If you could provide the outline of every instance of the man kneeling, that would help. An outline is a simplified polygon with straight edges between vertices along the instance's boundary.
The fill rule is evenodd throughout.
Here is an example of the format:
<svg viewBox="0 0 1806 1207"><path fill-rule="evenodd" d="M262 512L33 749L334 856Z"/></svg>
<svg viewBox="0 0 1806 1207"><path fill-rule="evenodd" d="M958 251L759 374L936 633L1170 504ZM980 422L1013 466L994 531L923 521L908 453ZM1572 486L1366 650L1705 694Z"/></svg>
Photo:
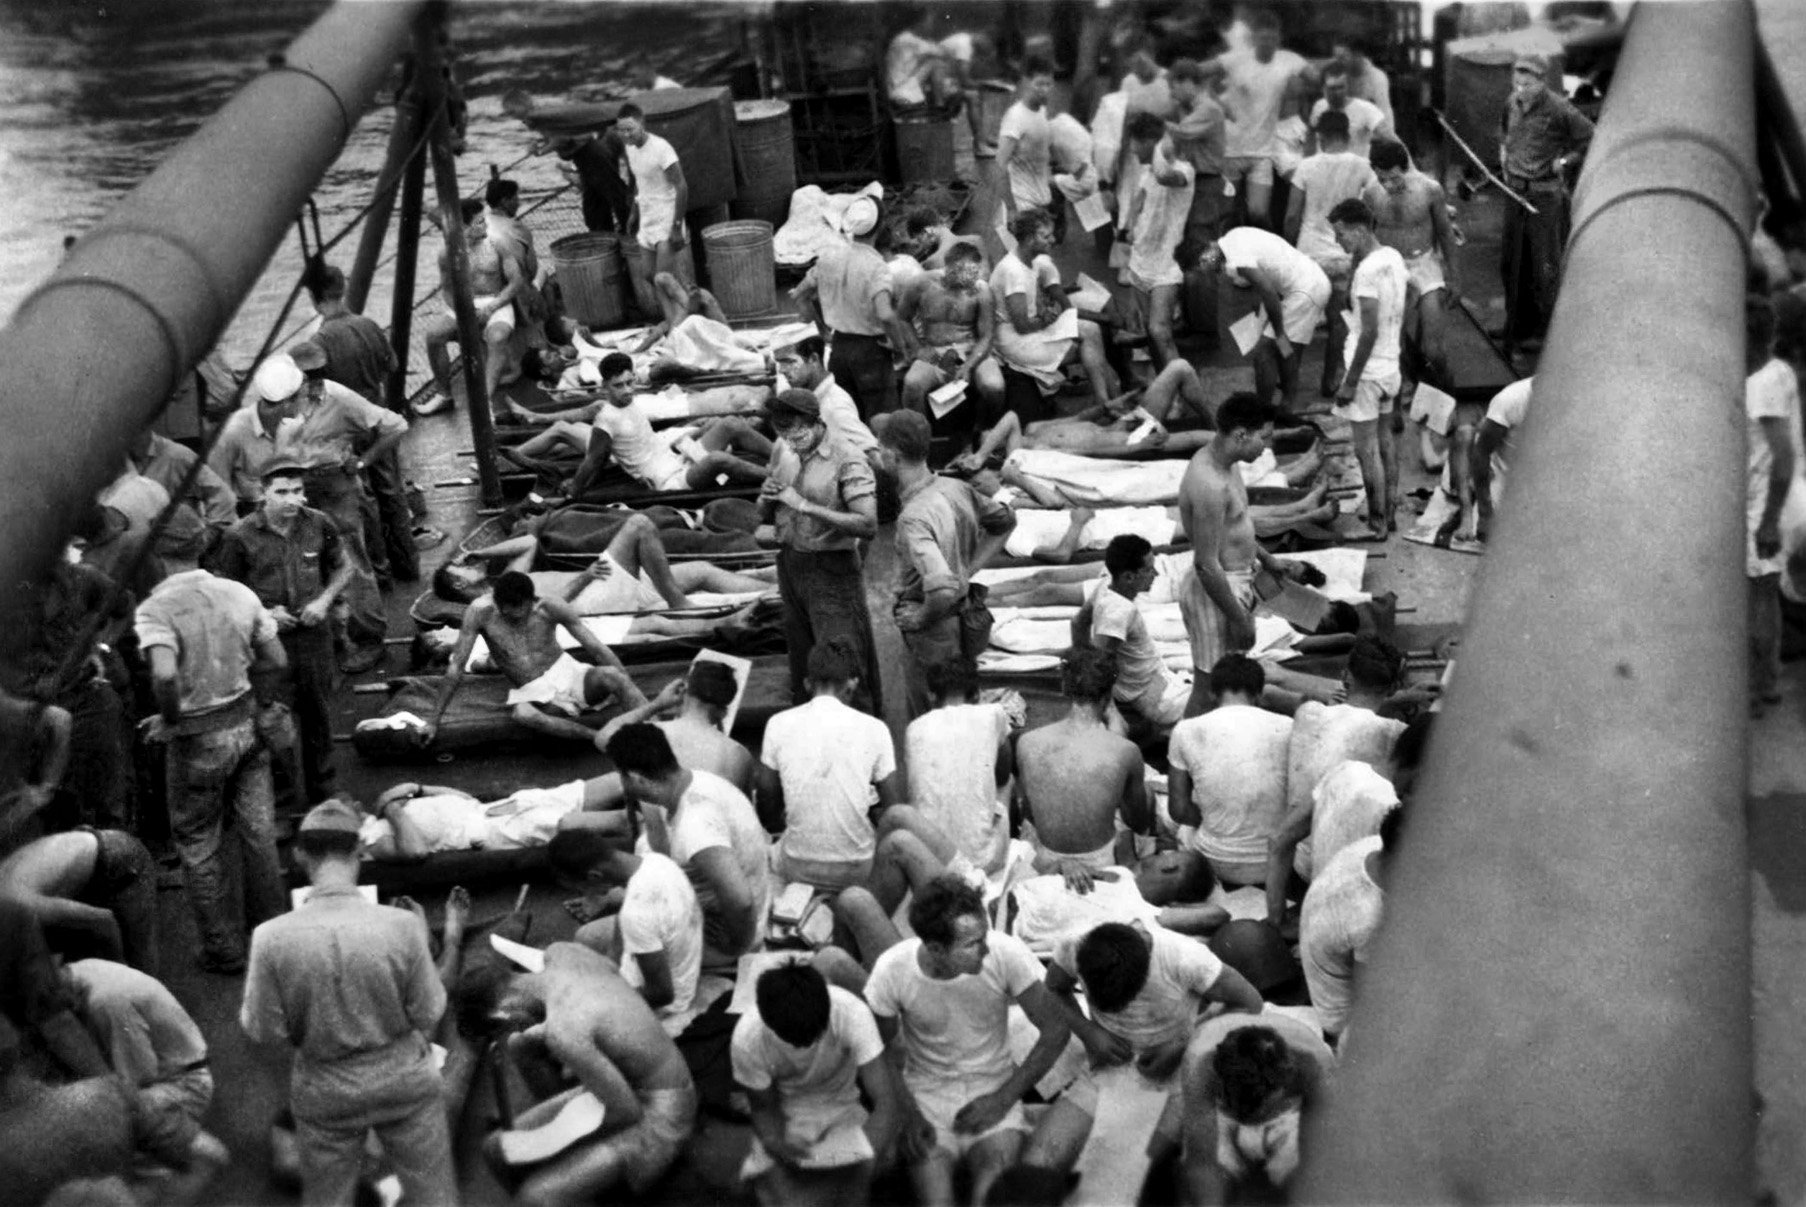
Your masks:
<svg viewBox="0 0 1806 1207"><path fill-rule="evenodd" d="M634 1194L643 1194L669 1169L693 1134L698 1100L688 1066L646 1003L606 957L576 943L555 943L546 950L543 973L466 976L457 991L460 1025L467 1035L481 1033L498 1023L512 1033L507 1047L526 1083L542 1101L516 1116L513 1131L492 1136L483 1150L493 1165L513 1169L517 1137L549 1125L587 1094L603 1105L598 1130L537 1163L516 1191L516 1202L549 1205L588 1203L623 1182Z"/></svg>

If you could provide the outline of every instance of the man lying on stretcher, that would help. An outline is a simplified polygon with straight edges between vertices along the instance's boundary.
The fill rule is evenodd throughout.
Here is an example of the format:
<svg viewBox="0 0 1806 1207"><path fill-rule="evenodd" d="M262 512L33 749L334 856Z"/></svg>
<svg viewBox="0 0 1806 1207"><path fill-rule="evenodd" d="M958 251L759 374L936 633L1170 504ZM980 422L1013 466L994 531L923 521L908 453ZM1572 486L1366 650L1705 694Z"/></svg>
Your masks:
<svg viewBox="0 0 1806 1207"><path fill-rule="evenodd" d="M546 430L513 449L521 458L538 459L569 449L585 458L569 485L569 497L580 498L588 493L611 458L628 474L651 490L663 492L714 488L722 476L732 485L756 485L764 480L772 442L743 419L729 415L657 433L637 400L632 359L624 353L610 353L600 363L603 397L589 406L546 415L520 411L530 422L550 424Z"/></svg>

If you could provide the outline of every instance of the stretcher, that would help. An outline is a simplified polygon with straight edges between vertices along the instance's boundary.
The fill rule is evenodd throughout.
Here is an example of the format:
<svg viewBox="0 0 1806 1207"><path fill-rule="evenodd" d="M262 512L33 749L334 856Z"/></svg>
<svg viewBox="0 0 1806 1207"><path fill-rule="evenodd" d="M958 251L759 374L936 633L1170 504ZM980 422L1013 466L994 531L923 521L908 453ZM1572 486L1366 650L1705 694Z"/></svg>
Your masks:
<svg viewBox="0 0 1806 1207"><path fill-rule="evenodd" d="M467 676L445 712L433 743L423 743L419 729L407 723L405 717L430 718L444 680L441 676L410 676L388 680L388 692L373 718L359 723L350 740L360 755L373 762L434 762L441 754L512 749L545 749L545 741L514 723L505 704L511 686L500 676ZM779 655L754 658L751 675L732 735L743 742L755 741L772 714L792 706L787 661ZM635 668L634 680L649 698L688 670L688 661L666 661ZM575 718L580 724L599 730L624 710L613 705Z"/></svg>

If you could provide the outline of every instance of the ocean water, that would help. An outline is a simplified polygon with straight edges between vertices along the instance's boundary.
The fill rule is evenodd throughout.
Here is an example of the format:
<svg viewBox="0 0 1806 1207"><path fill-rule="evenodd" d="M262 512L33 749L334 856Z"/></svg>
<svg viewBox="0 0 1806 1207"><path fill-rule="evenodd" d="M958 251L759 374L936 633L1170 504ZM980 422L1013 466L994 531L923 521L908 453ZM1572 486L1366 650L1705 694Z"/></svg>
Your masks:
<svg viewBox="0 0 1806 1207"><path fill-rule="evenodd" d="M265 61L328 8L325 0L12 0L0 3L0 322L58 264L64 236L83 232L262 69ZM467 193L526 153L530 138L523 125L501 113L501 95L517 87L544 101L598 98L625 92L628 69L641 58L687 85L725 83L724 60L733 53L749 9L729 3L635 3L622 0L471 0L452 5L453 54L470 109L468 148L459 161L460 186ZM367 203L383 162L392 115L385 90L314 193L321 228L329 237ZM303 263L297 238L290 235L221 340L228 360L240 366L250 360ZM509 172L531 196L564 184L550 156L527 161ZM387 272L380 274L365 310L386 325L390 310ZM429 230L421 245L420 287L435 284L437 243ZM355 234L331 258L347 268L355 251Z"/></svg>

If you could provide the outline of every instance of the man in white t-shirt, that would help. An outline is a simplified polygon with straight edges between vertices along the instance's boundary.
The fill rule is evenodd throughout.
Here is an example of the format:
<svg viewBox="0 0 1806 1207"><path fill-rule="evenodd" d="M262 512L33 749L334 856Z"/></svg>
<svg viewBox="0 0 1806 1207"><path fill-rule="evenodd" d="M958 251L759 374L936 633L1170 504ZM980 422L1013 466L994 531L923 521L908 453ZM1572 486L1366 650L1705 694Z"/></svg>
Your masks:
<svg viewBox="0 0 1806 1207"><path fill-rule="evenodd" d="M1166 123L1154 113L1135 113L1127 120L1127 141L1132 157L1142 166L1135 195L1125 215L1124 226L1131 245L1128 272L1141 321L1150 338L1158 370L1178 357L1173 335L1173 313L1185 275L1176 258L1191 208L1196 173L1191 163L1177 153L1166 135Z"/></svg>
<svg viewBox="0 0 1806 1207"><path fill-rule="evenodd" d="M548 860L561 881L580 891L621 889L619 912L580 926L573 939L616 961L626 982L639 991L657 1016L678 1028L687 1026L694 1008L703 955L703 912L693 885L674 859L651 850L637 855L627 832L585 828L564 830L554 835L548 847Z"/></svg>
<svg viewBox="0 0 1806 1207"><path fill-rule="evenodd" d="M1363 476L1367 503L1368 540L1384 540L1396 527L1395 513L1400 489L1395 435L1403 420L1393 410L1401 385L1400 342L1408 289L1409 273L1399 252L1378 242L1373 211L1364 201L1353 199L1338 204L1328 216L1337 241L1350 256L1353 268L1344 355L1345 373L1336 393L1335 414L1350 421L1352 443Z"/></svg>
<svg viewBox="0 0 1806 1207"><path fill-rule="evenodd" d="M626 148L626 157L635 188L634 207L630 223L643 254L635 260L645 288L641 296L651 296L651 281L658 272L682 276L679 266L687 238L683 218L688 209L688 188L681 162L670 142L647 131L643 109L630 102L620 108L615 126Z"/></svg>
<svg viewBox="0 0 1806 1207"><path fill-rule="evenodd" d="M1509 462L1507 455L1516 431L1525 420L1533 391L1533 378L1527 376L1503 388L1489 401L1468 454L1468 470L1465 492L1459 479L1453 482L1464 515L1456 539L1471 541L1484 540L1492 524L1495 510L1502 500ZM1458 449L1461 432L1457 429Z"/></svg>
<svg viewBox="0 0 1806 1207"><path fill-rule="evenodd" d="M1342 114L1348 123L1349 150L1363 158L1367 157L1373 138L1396 138L1389 118L1378 106L1351 94L1349 73L1346 66L1333 61L1322 72L1323 96L1314 103L1310 111L1310 125L1314 128L1325 113L1334 112Z"/></svg>
<svg viewBox="0 0 1806 1207"><path fill-rule="evenodd" d="M1149 540L1133 533L1114 536L1105 548L1104 564L1109 579L1098 584L1074 620L1075 645L1088 636L1089 645L1115 657L1116 671L1113 699L1131 733L1169 731L1183 716L1192 685L1170 672L1154 643L1136 601L1158 578L1158 567Z"/></svg>
<svg viewBox="0 0 1806 1207"><path fill-rule="evenodd" d="M766 723L756 787L766 818L785 818L777 867L783 879L836 890L869 881L878 837L876 820L897 805L895 752L889 729L882 720L849 706L861 669L851 648L841 641L816 644L808 658L808 685L813 694L808 703L779 713Z"/></svg>
<svg viewBox="0 0 1806 1207"><path fill-rule="evenodd" d="M1269 847L1287 811L1287 761L1294 720L1259 707L1266 678L1261 663L1242 654L1228 654L1211 668L1210 685L1217 702L1215 709L1179 722L1169 743L1169 812L1179 828L1180 845L1204 854L1219 880L1231 886L1264 884L1267 878Z"/></svg>
<svg viewBox="0 0 1806 1207"><path fill-rule="evenodd" d="M1397 808L1387 814L1377 835L1354 842L1331 859L1305 896L1300 919L1300 956L1310 997L1326 1037L1335 1042L1346 1030L1355 997L1357 970L1366 963L1382 919L1385 879L1397 853L1405 809Z"/></svg>
<svg viewBox="0 0 1806 1207"><path fill-rule="evenodd" d="M697 889L704 915L705 963L711 966L730 961L761 944L770 904L769 841L749 800L728 782L708 772L680 767L663 730L647 722L624 726L608 743L607 754L614 761L629 795L645 807L646 831L637 850L666 853L685 871Z"/></svg>
<svg viewBox="0 0 1806 1207"><path fill-rule="evenodd" d="M1251 225L1230 230L1204 249L1200 262L1205 271L1226 273L1232 286L1252 290L1259 299L1264 325L1248 355L1255 371L1255 393L1263 403L1273 403L1277 392L1281 406L1292 410L1298 391L1298 366L1330 299L1330 279L1314 260L1278 235Z"/></svg>
<svg viewBox="0 0 1806 1207"><path fill-rule="evenodd" d="M1338 845L1375 832L1379 817L1412 789L1428 743L1430 723L1423 717L1409 726L1370 711L1374 698L1366 687L1350 690L1355 704L1330 706L1311 704L1301 706L1295 718L1287 772L1288 810L1271 843L1266 880L1268 919L1285 930L1288 897L1298 897L1303 883L1321 872Z"/></svg>
<svg viewBox="0 0 1806 1207"><path fill-rule="evenodd" d="M1222 99L1229 116L1224 176L1242 188L1248 224L1269 228L1277 125L1287 114L1295 77L1310 74L1310 66L1301 56L1280 47L1281 31L1277 15L1260 9L1249 18L1252 48L1225 54L1219 60L1227 75L1227 88Z"/></svg>
<svg viewBox="0 0 1806 1207"><path fill-rule="evenodd" d="M951 1207L957 1166L964 1164L971 1175L969 1203L982 1204L992 1183L1021 1153L1028 1126L1020 1100L1052 1067L1072 1036L1063 1011L1044 983L1041 965L1018 939L991 930L982 895L963 880L948 875L930 882L912 901L908 919L915 937L893 946L878 959L864 993L887 1043L901 1054L905 1094L901 1157L908 1166L918 1201L929 1207ZM1008 1018L1012 1003L1020 1006L1039 1033L1032 1050L1020 1066L1012 1060Z"/></svg>
<svg viewBox="0 0 1806 1207"><path fill-rule="evenodd" d="M723 474L735 485L758 485L767 477L766 461L772 452L772 442L736 416L715 418L696 438L684 427L656 433L645 410L638 403L631 357L615 351L603 357L597 366L604 390L584 449L584 460L572 478L568 493L578 499L594 488L597 478L610 460L652 491L676 491L712 488ZM529 457L540 453L531 440L520 450ZM740 451L757 460L740 456Z"/></svg>
<svg viewBox="0 0 1806 1207"><path fill-rule="evenodd" d="M870 1009L856 995L828 983L812 964L797 961L765 971L756 984L756 1010L741 1016L731 1036L730 1055L735 1080L747 1091L753 1134L752 1148L741 1168L741 1180L751 1183L762 1207L789 1207L793 1204L860 1204L867 1203L873 1166L890 1155L902 1117L901 1088ZM874 1105L869 1115L861 1100L861 1089Z"/></svg>
<svg viewBox="0 0 1806 1207"><path fill-rule="evenodd" d="M1037 55L1025 58L1019 71L1017 98L1000 121L996 163L1006 175L1009 187L1001 195L1007 221L1013 222L1019 211L1031 209L1051 209L1051 134L1046 108L1053 85L1053 65Z"/></svg>
<svg viewBox="0 0 1806 1207"><path fill-rule="evenodd" d="M1774 306L1768 299L1753 295L1746 302L1746 340L1748 375L1745 393L1746 430L1748 446L1746 572L1749 585L1749 686L1751 715L1758 716L1781 699L1779 687L1781 625L1780 582L1785 563L1780 528L1781 509L1802 463L1800 397L1793 367L1772 354L1775 328Z"/></svg>
<svg viewBox="0 0 1806 1207"><path fill-rule="evenodd" d="M999 261L989 281L995 311L994 346L998 358L1008 368L1034 379L1043 395L1051 395L1065 383L1063 368L1076 354L1084 365L1095 403L1105 406L1115 395L1114 374L1106 362L1101 328L1093 321L1066 312L1074 309L1064 290L1058 267L1049 254L1053 237L1053 222L1043 210L1024 210L1010 225L1018 246Z"/></svg>
<svg viewBox="0 0 1806 1207"><path fill-rule="evenodd" d="M988 874L1001 869L1009 840L1007 801L1001 794L1011 777L1010 720L1000 704L978 703L976 669L962 658L935 662L924 670L933 707L908 724L904 741L913 808L945 835L972 866Z"/></svg>
<svg viewBox="0 0 1806 1207"><path fill-rule="evenodd" d="M1332 109L1314 119L1319 151L1305 158L1294 171L1285 229L1287 239L1322 267L1332 286L1328 307L1329 329L1319 393L1332 396L1340 379L1341 350L1347 336L1341 312L1346 308L1351 262L1335 238L1326 216L1341 201L1359 197L1378 180L1366 155L1351 152L1347 115Z"/></svg>
<svg viewBox="0 0 1806 1207"><path fill-rule="evenodd" d="M1206 1002L1221 1002L1227 1009L1258 1013L1264 1005L1261 996L1239 972L1223 963L1203 942L1139 920L1134 922L1106 922L1084 932L1070 933L1056 943L1045 981L1096 1067L1132 1061L1151 1082L1162 1082L1177 1070ZM1073 991L1083 986L1089 1013L1078 1005Z"/></svg>

